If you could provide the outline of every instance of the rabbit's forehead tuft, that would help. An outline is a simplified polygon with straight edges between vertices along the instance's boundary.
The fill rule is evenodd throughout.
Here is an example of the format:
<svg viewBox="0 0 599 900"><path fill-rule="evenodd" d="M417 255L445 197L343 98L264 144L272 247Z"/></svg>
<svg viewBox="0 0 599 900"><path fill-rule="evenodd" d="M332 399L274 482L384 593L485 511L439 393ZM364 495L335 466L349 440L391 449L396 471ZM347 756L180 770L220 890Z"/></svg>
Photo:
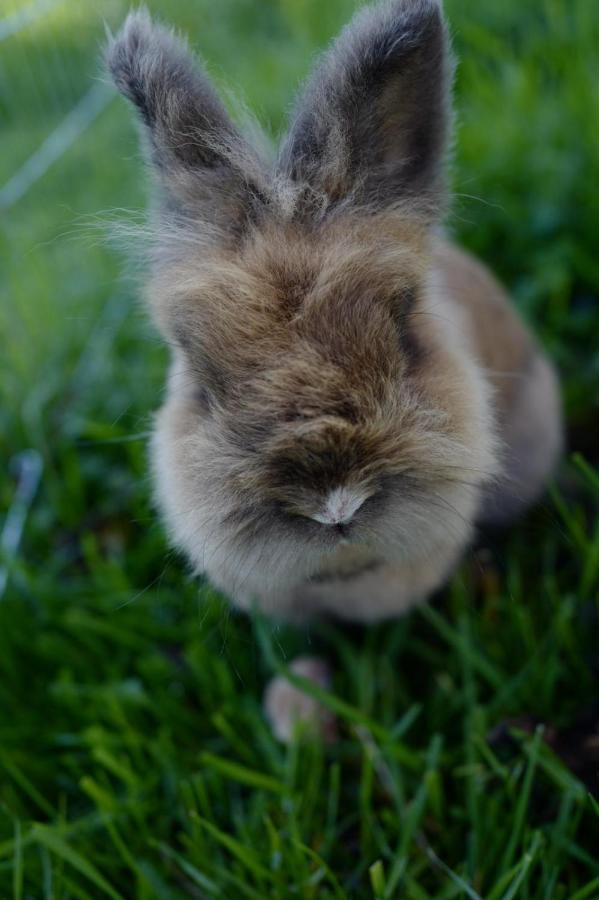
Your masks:
<svg viewBox="0 0 599 900"><path fill-rule="evenodd" d="M183 351L186 365L201 387L212 394L236 440L242 431L259 440L276 426L331 417L356 425L388 415L388 403L422 342L413 334L423 318L414 317L414 329L407 324L421 287L424 251L417 242L417 229L409 231L410 241L400 241L398 222L374 239L367 224L346 231L338 224L323 232L322 240L297 228L255 238L243 251L221 255L207 261L185 260L181 267L159 273L152 289L158 318L172 342Z"/></svg>
<svg viewBox="0 0 599 900"><path fill-rule="evenodd" d="M173 252L167 261L156 266L149 292L158 324L171 334L176 323L216 330L225 329L235 339L258 340L268 334L279 339L310 301L314 310L345 303L345 312L351 316L350 302L363 295L370 297L392 293L422 280L428 264L428 248L426 234L419 220L396 215L348 216L312 230L287 222L269 222L253 229L240 244L225 250L190 252L189 244L177 233L172 234Z"/></svg>

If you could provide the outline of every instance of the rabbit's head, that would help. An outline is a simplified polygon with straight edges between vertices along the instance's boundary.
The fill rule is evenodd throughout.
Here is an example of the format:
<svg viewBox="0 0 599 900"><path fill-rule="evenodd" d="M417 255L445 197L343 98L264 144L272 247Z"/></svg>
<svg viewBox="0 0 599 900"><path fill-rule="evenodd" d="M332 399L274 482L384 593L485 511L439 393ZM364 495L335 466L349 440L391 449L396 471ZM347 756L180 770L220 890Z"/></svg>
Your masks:
<svg viewBox="0 0 599 900"><path fill-rule="evenodd" d="M141 12L133 13L109 48L109 66L117 86L139 109L156 183L156 235L148 292L157 324L174 351L167 402L158 416L153 446L157 494L174 539L200 569L243 604L260 596L276 608L276 593L313 574L344 541L367 545L383 559L422 558L447 532L462 539L471 527L480 483L495 464L484 382L460 344L459 326L439 303L443 290L430 263L434 231L445 201L443 162L448 128L451 72L445 25L437 0L397 0L360 11L319 64L305 90L276 160L265 159L238 131L184 43Z"/></svg>

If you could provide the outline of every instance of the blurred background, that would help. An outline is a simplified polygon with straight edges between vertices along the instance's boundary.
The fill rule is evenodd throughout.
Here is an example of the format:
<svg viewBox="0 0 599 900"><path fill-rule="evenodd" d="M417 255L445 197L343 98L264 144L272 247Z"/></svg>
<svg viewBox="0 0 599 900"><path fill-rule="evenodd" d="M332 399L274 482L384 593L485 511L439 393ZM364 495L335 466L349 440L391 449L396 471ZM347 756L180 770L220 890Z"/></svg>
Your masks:
<svg viewBox="0 0 599 900"><path fill-rule="evenodd" d="M456 87L455 200L447 227L500 275L562 372L570 454L546 503L507 537L490 537L465 565L442 605L363 635L320 628L291 634L232 616L220 598L188 578L183 563L169 552L149 500L145 439L162 395L166 356L139 303L135 270L111 239L111 223L143 221L147 183L130 112L107 83L99 62L106 24L115 31L127 12L126 0L1 0L0 22L0 897L374 896L598 897L597 826L597 720L599 533L596 513L599 490L599 13L591 0L446 0L459 62ZM353 13L353 0L151 0L149 9L186 32L220 88L252 108L272 136L280 133L295 91L317 53ZM335 693L348 704L341 712L345 738L330 756L314 747L299 757L276 746L262 719L259 700L267 674L289 654L323 643L338 661Z"/></svg>

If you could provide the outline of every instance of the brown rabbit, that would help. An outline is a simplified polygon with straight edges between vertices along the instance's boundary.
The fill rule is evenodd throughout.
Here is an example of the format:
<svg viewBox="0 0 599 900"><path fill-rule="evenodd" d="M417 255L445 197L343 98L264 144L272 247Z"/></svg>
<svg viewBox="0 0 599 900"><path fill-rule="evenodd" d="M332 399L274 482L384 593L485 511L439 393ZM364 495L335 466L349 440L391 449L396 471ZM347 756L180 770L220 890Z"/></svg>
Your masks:
<svg viewBox="0 0 599 900"><path fill-rule="evenodd" d="M157 418L152 450L157 497L174 543L185 550L194 567L245 609L255 602L278 618L322 613L366 621L397 615L443 584L471 540L476 522L507 522L538 497L558 458L561 442L560 406L555 372L488 271L439 235L438 226L447 202L444 167L450 119L452 63L441 5L437 0L395 0L362 9L315 68L275 161L262 158L234 126L202 70L181 40L140 12L132 13L107 53L115 84L139 109L156 178L156 240L148 291L155 319L173 353L167 400Z"/></svg>

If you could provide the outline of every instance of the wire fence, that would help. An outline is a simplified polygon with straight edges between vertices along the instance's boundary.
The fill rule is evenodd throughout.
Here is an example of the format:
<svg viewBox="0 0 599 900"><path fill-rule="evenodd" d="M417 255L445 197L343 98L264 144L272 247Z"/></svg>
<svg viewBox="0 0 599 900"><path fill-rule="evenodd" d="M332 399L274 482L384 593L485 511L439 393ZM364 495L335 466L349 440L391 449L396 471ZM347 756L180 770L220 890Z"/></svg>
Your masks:
<svg viewBox="0 0 599 900"><path fill-rule="evenodd" d="M0 273L0 292L8 302L2 304L4 320L0 319L0 334L16 365L7 365L6 394L16 393L10 390L10 373L21 371L20 396L25 421L32 396L40 391L32 389L27 397L27 374L19 364L16 348L27 353L27 341L33 341L36 333L35 313L35 298L42 297L46 286L56 280L57 257L64 251L71 259L82 256L66 244L61 230L66 218L62 211L71 204L85 202L85 195L73 190L89 160L78 154L83 137L94 139L90 133L115 94L98 76L100 48L104 21L91 4L75 4L61 0L37 0L25 3L14 3L0 15L0 130L4 147L0 164L0 233L7 255ZM13 494L0 529L0 600L5 590L45 466L36 428L29 430L29 438L39 446L19 451L6 461L5 473L14 480ZM99 307L86 311L85 327L72 344L79 344L78 375L100 354L106 359L106 347L115 334L114 317L104 313L118 305L118 327L122 322L127 308L115 302L114 292ZM125 15L126 3L105 3L102 11L116 17ZM62 328L66 318L58 304L54 318ZM30 364L31 379L47 384ZM78 280L78 268L73 264L71 271L73 284ZM88 212L94 212L98 201L90 198ZM40 308L39 330L44 330L44 316ZM26 198L32 200L27 209L20 208ZM78 215L67 211L66 220ZM20 285L26 298L21 304Z"/></svg>
<svg viewBox="0 0 599 900"><path fill-rule="evenodd" d="M0 209L7 209L27 193L34 183L46 173L53 163L60 159L107 105L113 95L104 84L97 84L92 86L75 106L59 123L56 127L43 141L38 148L0 189Z"/></svg>
<svg viewBox="0 0 599 900"><path fill-rule="evenodd" d="M74 5L63 0L35 0L9 11L0 21L0 41L4 43L0 62L0 120L5 144L0 172L0 209L7 209L25 195L33 184L64 156L85 130L91 126L113 95L105 84L98 81L102 20L91 4ZM106 12L121 10L124 16L126 4L106 4Z"/></svg>
<svg viewBox="0 0 599 900"><path fill-rule="evenodd" d="M0 42L13 35L50 10L65 0L35 0L24 7L6 15L0 21Z"/></svg>

